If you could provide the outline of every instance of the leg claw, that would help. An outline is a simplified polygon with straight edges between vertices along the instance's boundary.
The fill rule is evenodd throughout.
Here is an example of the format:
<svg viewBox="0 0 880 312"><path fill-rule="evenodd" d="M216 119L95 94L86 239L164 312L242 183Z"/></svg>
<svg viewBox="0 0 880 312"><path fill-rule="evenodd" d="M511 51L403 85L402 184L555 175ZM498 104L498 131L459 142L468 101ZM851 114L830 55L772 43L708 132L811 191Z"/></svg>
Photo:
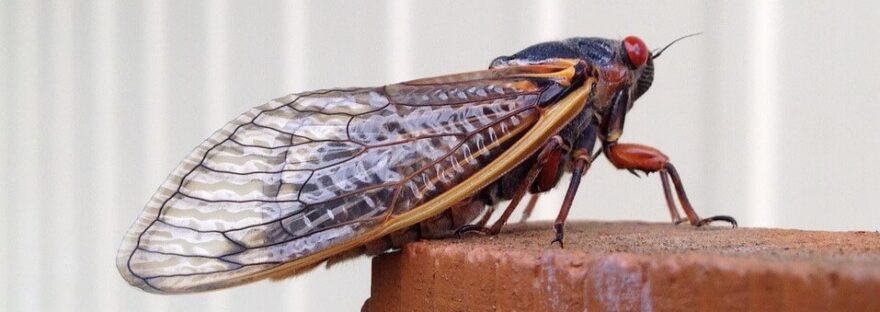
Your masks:
<svg viewBox="0 0 880 312"><path fill-rule="evenodd" d="M551 241L551 246L555 243L559 243L560 248L564 249L564 243L562 238L561 237L557 237Z"/></svg>
<svg viewBox="0 0 880 312"><path fill-rule="evenodd" d="M724 215L717 215L719 216L714 216L700 220L695 226L700 227L708 225L713 222L718 221L726 222L730 224L733 228L737 228L738 224L736 220L733 217Z"/></svg>
<svg viewBox="0 0 880 312"><path fill-rule="evenodd" d="M627 171L628 171L635 176L639 178L641 178L641 177L635 170L631 169L627 169Z"/></svg>
<svg viewBox="0 0 880 312"><path fill-rule="evenodd" d="M459 228L455 232L455 234L459 239L463 237L463 235L470 234L474 234L487 235L490 233L490 229L486 227L477 225L469 224L470 225L465 225Z"/></svg>
<svg viewBox="0 0 880 312"><path fill-rule="evenodd" d="M561 224L556 224L558 225L554 225L555 233L555 237L551 242L551 246L555 243L559 243L560 247L564 249L564 244L563 237L564 239L563 225Z"/></svg>

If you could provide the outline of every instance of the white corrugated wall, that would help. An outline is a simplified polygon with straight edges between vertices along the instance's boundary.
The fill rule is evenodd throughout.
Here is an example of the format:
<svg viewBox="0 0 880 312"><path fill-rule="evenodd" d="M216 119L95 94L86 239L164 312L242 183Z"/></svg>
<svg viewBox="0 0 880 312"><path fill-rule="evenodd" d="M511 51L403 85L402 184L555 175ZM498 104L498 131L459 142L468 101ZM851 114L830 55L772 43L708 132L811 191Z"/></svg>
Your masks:
<svg viewBox="0 0 880 312"><path fill-rule="evenodd" d="M681 42L658 60L655 84L628 117L624 141L652 144L670 155L682 173L691 198L703 216L721 213L736 215L744 226L771 226L837 230L880 230L880 209L876 208L880 171L875 155L880 151L880 83L880 46L874 29L880 29L880 3L864 1L755 1L729 2L679 1L444 1L440 2L258 1L24 1L0 0L0 288L0 309L8 311L304 311L357 310L369 292L369 260L360 259L278 283L265 282L207 294L159 297L131 288L118 276L114 263L117 244L151 194L180 159L218 127L246 109L290 92L340 86L371 86L413 78L485 68L496 55L510 54L532 43L572 36L621 37L635 33L655 48L685 34L702 31L704 35ZM664 220L668 218L657 175L641 179L615 170L601 159L586 178L571 218ZM552 219L561 199L561 191L544 197L537 215Z"/></svg>

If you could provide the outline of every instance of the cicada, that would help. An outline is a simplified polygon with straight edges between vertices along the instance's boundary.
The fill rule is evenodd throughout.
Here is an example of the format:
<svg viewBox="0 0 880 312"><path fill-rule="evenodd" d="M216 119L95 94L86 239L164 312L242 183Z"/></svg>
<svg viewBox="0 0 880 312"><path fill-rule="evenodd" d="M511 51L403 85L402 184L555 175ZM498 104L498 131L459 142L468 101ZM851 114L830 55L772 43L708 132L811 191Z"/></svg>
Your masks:
<svg viewBox="0 0 880 312"><path fill-rule="evenodd" d="M526 193L543 193L556 185L563 174L573 174L554 227L555 241L562 245L565 221L581 179L600 153L619 169L659 173L672 221L699 226L718 220L737 224L730 216L699 218L689 202L676 169L661 151L645 145L618 143L627 113L653 83L654 62L664 50L651 52L640 38L632 36L620 40L580 37L537 44L509 56L498 57L484 70L415 80L373 88L328 89L287 95L251 109L225 125L192 151L159 188L126 235L117 254L117 267L127 282L152 293L182 293L218 289L267 278L286 278L327 261L362 254L378 254L421 238L443 237L465 232L498 233ZM511 200L502 214L488 227L493 207L503 200ZM669 181L673 185L685 217L679 215Z"/></svg>

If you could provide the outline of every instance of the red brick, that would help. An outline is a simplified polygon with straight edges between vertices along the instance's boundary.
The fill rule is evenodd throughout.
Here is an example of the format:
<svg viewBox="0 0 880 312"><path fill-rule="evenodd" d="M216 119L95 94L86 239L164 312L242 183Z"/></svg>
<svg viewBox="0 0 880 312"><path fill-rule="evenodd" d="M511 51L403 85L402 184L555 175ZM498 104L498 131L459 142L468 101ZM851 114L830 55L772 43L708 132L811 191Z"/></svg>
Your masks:
<svg viewBox="0 0 880 312"><path fill-rule="evenodd" d="M880 311L880 232L826 232L768 229L726 229L720 227L697 229L688 226L629 222L575 222L567 225L565 250L549 243L554 234L549 223L510 226L502 235L492 237L472 236L461 239L422 241L409 244L401 251L376 257L373 261L373 280L371 298L363 306L364 311L619 311L645 310L666 311L720 310L734 311Z"/></svg>

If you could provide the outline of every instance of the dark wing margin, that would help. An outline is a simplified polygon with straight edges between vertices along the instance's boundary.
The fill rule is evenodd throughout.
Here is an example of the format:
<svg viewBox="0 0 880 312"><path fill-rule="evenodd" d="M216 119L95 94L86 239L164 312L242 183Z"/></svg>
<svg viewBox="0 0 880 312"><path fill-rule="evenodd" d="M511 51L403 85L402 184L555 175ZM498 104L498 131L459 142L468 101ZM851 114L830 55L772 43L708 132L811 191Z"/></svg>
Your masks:
<svg viewBox="0 0 880 312"><path fill-rule="evenodd" d="M159 188L123 240L117 256L117 267L128 283L151 292L180 293L218 289L265 278L281 270L292 271L346 250L340 248L365 243L390 223L399 228L430 216L430 211L417 211L430 202L435 207L438 196L469 182L477 172L503 154L502 144L527 133L540 121L544 110L537 105L547 92L560 92L558 76L545 78L549 69L543 67L534 71L521 68L496 69L420 80L383 87L327 90L288 95L248 111L224 126L190 153Z"/></svg>

